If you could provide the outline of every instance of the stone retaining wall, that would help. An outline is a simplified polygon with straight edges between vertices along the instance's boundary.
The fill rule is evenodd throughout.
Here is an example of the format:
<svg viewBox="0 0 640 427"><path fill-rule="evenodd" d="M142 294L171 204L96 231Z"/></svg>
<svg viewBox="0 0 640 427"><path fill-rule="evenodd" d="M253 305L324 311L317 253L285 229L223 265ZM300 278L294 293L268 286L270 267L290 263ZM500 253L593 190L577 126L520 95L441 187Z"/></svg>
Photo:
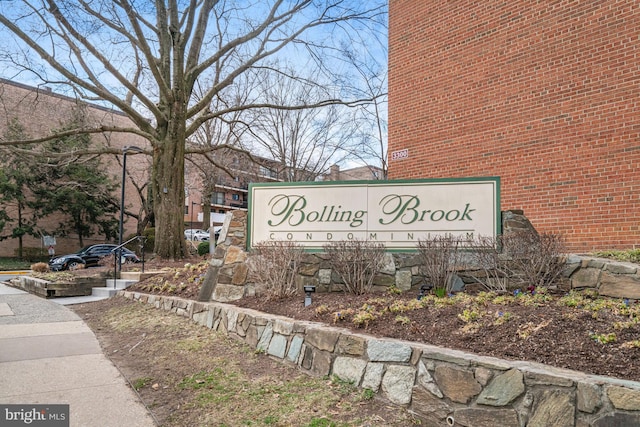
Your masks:
<svg viewBox="0 0 640 427"><path fill-rule="evenodd" d="M372 390L395 404L405 406L427 425L446 425L484 427L510 426L554 427L607 427L640 425L640 383L590 375L529 362L501 360L417 343L377 338L317 323L300 321L215 302L199 302L173 297L167 297L120 291L119 295L189 318L197 323L235 338L281 362L293 365L310 374L320 376L334 375L359 387Z"/></svg>
<svg viewBox="0 0 640 427"><path fill-rule="evenodd" d="M608 259L604 259L585 256L571 255L567 261L567 266L565 270L565 276L569 278L572 289L586 289L590 288L596 290L600 295L619 298L624 298L640 300L640 269L637 264L613 261Z"/></svg>

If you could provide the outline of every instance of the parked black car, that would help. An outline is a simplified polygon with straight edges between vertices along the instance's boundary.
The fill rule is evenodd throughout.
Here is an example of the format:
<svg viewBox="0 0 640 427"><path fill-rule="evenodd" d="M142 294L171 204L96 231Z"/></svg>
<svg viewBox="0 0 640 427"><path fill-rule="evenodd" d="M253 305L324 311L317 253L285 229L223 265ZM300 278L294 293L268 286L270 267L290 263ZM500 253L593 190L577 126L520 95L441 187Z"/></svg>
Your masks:
<svg viewBox="0 0 640 427"><path fill-rule="evenodd" d="M76 253L54 257L49 262L49 266L52 271L58 271L78 268L80 266L87 267L96 266L101 258L111 255L117 245L113 244L97 244L85 247ZM140 260L135 253L125 248L120 248L123 263L140 262Z"/></svg>

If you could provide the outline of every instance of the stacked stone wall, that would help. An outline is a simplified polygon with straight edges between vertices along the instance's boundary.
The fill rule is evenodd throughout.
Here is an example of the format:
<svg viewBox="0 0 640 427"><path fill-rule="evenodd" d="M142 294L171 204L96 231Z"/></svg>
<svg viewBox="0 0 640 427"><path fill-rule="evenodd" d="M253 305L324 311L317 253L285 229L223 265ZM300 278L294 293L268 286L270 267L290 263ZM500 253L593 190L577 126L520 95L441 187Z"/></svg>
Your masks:
<svg viewBox="0 0 640 427"><path fill-rule="evenodd" d="M637 264L624 262L618 262L607 259L597 258L586 256L571 255L568 259L565 271L565 275L570 281L571 289L593 289L600 295L604 296L627 299L640 300L640 268Z"/></svg>
<svg viewBox="0 0 640 427"><path fill-rule="evenodd" d="M145 303L190 319L199 324L237 339L280 362L296 366L310 375L321 376L334 375L359 387L371 390L394 404L404 406L427 425L448 425L482 427L511 426L544 427L548 426L605 427L640 425L640 383L586 374L523 361L509 361L416 343L378 338L312 322L305 322L220 303L196 301L124 291L120 291L119 296Z"/></svg>
<svg viewBox="0 0 640 427"><path fill-rule="evenodd" d="M246 250L246 231L247 219L246 212L236 211L227 214L220 238L210 262L211 266L198 300L228 302L258 293L257 286L249 276L250 258ZM567 264L559 281L560 286L575 289L594 288L600 295L613 297L640 300L640 269L638 265L585 256L572 255L567 258ZM383 292L394 286L401 291L417 290L424 281L420 256L415 253L385 253L383 264L373 282L373 292ZM327 254L322 253L304 253L299 271L299 286L315 286L318 292L329 292L342 290L339 277L332 271ZM525 230L535 230L521 210L502 211L502 228L504 233ZM472 270L460 269L454 289L461 290L467 285L475 283Z"/></svg>

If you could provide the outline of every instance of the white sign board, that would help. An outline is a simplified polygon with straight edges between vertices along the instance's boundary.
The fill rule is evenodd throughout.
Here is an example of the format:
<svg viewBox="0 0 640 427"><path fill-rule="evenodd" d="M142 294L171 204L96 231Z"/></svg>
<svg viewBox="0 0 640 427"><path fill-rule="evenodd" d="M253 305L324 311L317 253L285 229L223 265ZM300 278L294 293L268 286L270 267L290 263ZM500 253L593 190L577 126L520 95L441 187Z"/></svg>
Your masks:
<svg viewBox="0 0 640 427"><path fill-rule="evenodd" d="M400 160L409 158L409 153L408 149L402 149L404 150L395 151L391 153L391 160Z"/></svg>
<svg viewBox="0 0 640 427"><path fill-rule="evenodd" d="M439 235L449 234L470 240L478 236L497 236L500 226L499 177L454 179L452 180L334 182L251 184L249 191L249 247L253 246L260 242L272 240L286 240L298 243L309 249L320 250L328 241L351 240L356 239L383 242L388 249L405 250L415 250L419 240Z"/></svg>
<svg viewBox="0 0 640 427"><path fill-rule="evenodd" d="M56 244L56 239L54 236L50 236L44 235L42 237L43 241L43 245L48 247L51 246L55 246Z"/></svg>

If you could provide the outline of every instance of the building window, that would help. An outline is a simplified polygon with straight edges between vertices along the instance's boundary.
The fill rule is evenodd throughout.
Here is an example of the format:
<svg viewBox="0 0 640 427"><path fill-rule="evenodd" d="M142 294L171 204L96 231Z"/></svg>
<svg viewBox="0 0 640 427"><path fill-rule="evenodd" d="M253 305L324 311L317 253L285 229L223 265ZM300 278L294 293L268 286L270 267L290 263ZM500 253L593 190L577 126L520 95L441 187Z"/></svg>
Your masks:
<svg viewBox="0 0 640 427"><path fill-rule="evenodd" d="M274 171L264 166L260 166L260 175L272 178L277 178L277 173Z"/></svg>
<svg viewBox="0 0 640 427"><path fill-rule="evenodd" d="M238 194L233 194L232 197L233 200L236 201L240 200L240 198Z"/></svg>
<svg viewBox="0 0 640 427"><path fill-rule="evenodd" d="M184 214L187 215L189 214L189 205L185 205L185 210Z"/></svg>
<svg viewBox="0 0 640 427"><path fill-rule="evenodd" d="M212 196L211 204L224 204L225 202L225 193L221 192L214 192Z"/></svg>

